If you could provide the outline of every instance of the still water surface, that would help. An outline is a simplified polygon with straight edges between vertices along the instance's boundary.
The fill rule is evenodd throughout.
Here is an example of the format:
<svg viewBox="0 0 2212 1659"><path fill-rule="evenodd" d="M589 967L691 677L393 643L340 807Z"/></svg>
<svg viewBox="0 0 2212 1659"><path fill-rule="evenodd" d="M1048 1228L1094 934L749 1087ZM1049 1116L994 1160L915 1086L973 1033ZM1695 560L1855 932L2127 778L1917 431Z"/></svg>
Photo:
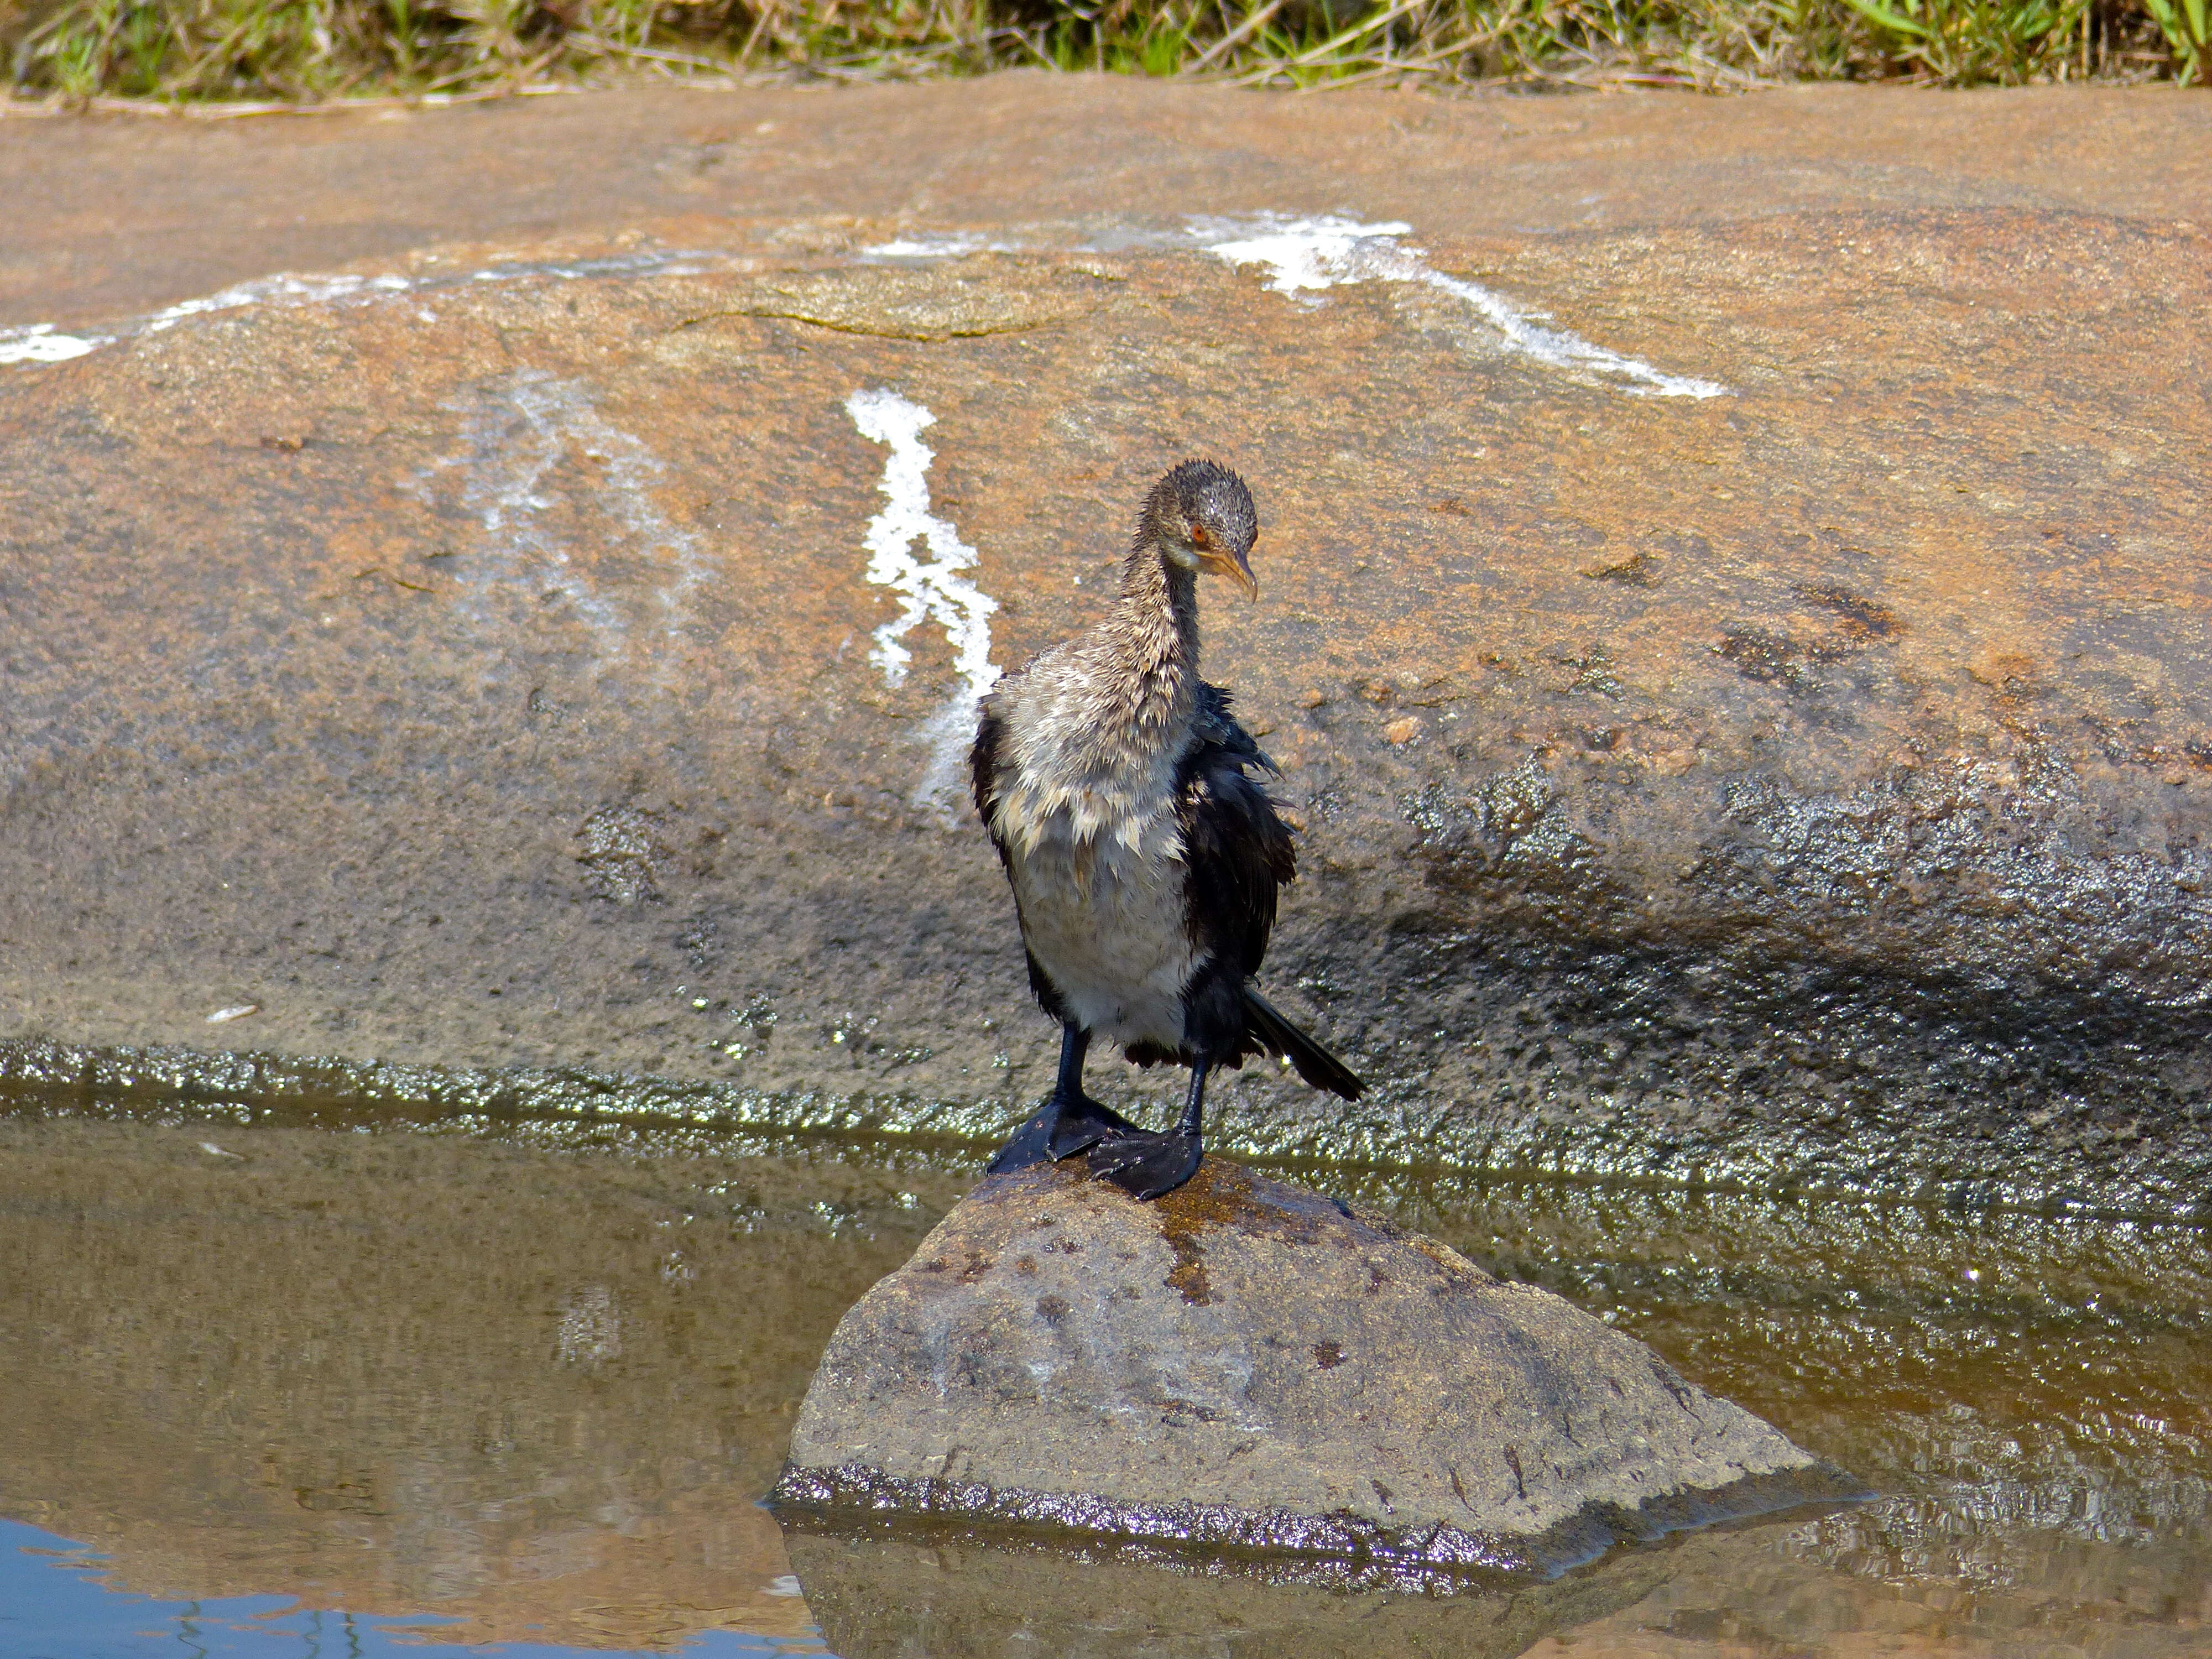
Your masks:
<svg viewBox="0 0 2212 1659"><path fill-rule="evenodd" d="M1875 1504L1671 1540L1509 1596L1349 1596L962 1541L860 1543L784 1534L762 1508L819 1347L849 1302L907 1256L972 1178L956 1165L850 1149L753 1157L705 1141L561 1149L467 1133L253 1127L209 1121L105 1121L26 1100L0 1119L0 1659L594 1652L1173 1659L1340 1653L1709 1659L1810 1655L2092 1656L2147 1659L2212 1653L2212 1255L2196 1229L1555 1182L1411 1180L1310 1170L1296 1178L1391 1208L1498 1272L1566 1293L1881 1490Z"/></svg>

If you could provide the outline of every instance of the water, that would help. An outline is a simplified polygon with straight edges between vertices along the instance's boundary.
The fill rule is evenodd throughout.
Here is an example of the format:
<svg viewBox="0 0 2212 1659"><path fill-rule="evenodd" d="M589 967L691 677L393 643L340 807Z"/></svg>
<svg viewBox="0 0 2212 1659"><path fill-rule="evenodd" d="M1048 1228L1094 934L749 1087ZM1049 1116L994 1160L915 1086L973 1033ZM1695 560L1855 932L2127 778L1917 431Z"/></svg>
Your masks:
<svg viewBox="0 0 2212 1659"><path fill-rule="evenodd" d="M1674 1539L1509 1596L1347 1596L958 1538L857 1543L783 1532L761 1508L820 1345L849 1301L908 1255L971 1177L906 1152L896 1166L854 1149L746 1157L703 1137L578 1151L445 1132L248 1127L199 1120L109 1121L26 1097L0 1120L0 1352L7 1375L0 1479L0 1659L93 1659L93 1656L636 1653L1162 1656L1336 1653L1720 1659L1762 1655L2160 1656L2212 1653L2212 1254L2197 1229L1607 1185L1395 1179L1308 1170L1293 1177L1389 1207L1499 1271L1565 1293L1881 1488L1874 1504Z"/></svg>
<svg viewBox="0 0 2212 1659"><path fill-rule="evenodd" d="M441 1640L450 1621L434 1617L386 1617L303 1605L296 1596L245 1595L179 1601L136 1593L112 1582L112 1559L24 1523L0 1520L0 1652L58 1659L171 1659L179 1654L215 1659L315 1659L325 1655L355 1659L454 1659L495 1651L513 1659L550 1659L593 1650L540 1643L501 1644L496 1650ZM706 1659L757 1659L821 1655L826 1650L811 1632L791 1638L724 1631L703 1632L684 1642L681 1651Z"/></svg>

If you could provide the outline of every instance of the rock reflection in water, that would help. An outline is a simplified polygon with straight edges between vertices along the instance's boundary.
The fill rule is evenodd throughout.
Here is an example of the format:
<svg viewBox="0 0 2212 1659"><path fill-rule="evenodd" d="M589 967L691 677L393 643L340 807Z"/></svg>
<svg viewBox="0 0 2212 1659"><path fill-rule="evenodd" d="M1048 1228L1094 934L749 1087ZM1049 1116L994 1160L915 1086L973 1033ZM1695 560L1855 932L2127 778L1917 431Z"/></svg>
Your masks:
<svg viewBox="0 0 2212 1659"><path fill-rule="evenodd" d="M827 1644L842 1659L989 1659L1021 1653L1073 1659L1367 1659L1389 1656L1449 1656L1450 1659L1511 1659L1548 1632L1604 1617L1634 1601L1664 1581L1656 1557L1631 1558L1624 1571L1597 1579L1578 1577L1506 1594L1449 1597L1346 1594L1232 1575L1209 1577L1081 1554L791 1534L788 1546Z"/></svg>
<svg viewBox="0 0 2212 1659"><path fill-rule="evenodd" d="M983 1546L789 1535L788 1547L827 1644L842 1659L998 1659L1021 1653L1073 1659L1367 1659L1378 1655L1461 1659L1802 1659L1881 1655L1977 1659L2181 1659L2212 1650L2212 1553L2201 1536L2122 1549L2047 1533L2021 1536L1965 1526L1948 1506L1904 1499L1818 1519L1711 1531L1626 1552L1553 1583L1476 1596L1351 1595L1229 1575L1200 1577L1150 1565Z"/></svg>
<svg viewBox="0 0 2212 1659"><path fill-rule="evenodd" d="M1626 1553L1555 1582L1494 1595L1343 1595L1236 1577L1191 1577L1159 1568L994 1548L792 1535L789 1547L827 1644L842 1659L993 1659L1022 1651L1066 1659L1361 1659L1394 1654L1458 1659L1808 1659L1814 1655L1953 1655L1957 1659L2183 1659L2212 1644L2212 1593L2201 1540L2127 1552L2045 1534L2027 1547L2036 1573L2000 1588L1950 1573L1915 1573L1913 1534L1933 1520L1945 1535L1932 1563L1955 1568L1976 1540L1909 1499L1844 1516L1693 1535ZM2003 1540L1999 1552L2024 1565L2018 1540Z"/></svg>

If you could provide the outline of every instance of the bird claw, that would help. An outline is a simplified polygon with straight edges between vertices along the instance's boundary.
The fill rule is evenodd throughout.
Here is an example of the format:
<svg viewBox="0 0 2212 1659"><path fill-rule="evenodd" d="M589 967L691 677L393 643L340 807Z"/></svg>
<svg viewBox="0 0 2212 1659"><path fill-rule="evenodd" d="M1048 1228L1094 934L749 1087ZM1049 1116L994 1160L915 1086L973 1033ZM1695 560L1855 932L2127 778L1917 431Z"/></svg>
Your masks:
<svg viewBox="0 0 2212 1659"><path fill-rule="evenodd" d="M1198 1134L1173 1131L1161 1134L1135 1133L1106 1141L1092 1149L1087 1164L1091 1177L1111 1183L1142 1201L1156 1199L1183 1184L1196 1172L1204 1154L1201 1140Z"/></svg>
<svg viewBox="0 0 2212 1659"><path fill-rule="evenodd" d="M988 1166L987 1174L996 1175L1067 1158L1092 1146L1139 1133L1126 1119L1085 1095L1068 1102L1055 1095L1048 1098L1006 1144Z"/></svg>

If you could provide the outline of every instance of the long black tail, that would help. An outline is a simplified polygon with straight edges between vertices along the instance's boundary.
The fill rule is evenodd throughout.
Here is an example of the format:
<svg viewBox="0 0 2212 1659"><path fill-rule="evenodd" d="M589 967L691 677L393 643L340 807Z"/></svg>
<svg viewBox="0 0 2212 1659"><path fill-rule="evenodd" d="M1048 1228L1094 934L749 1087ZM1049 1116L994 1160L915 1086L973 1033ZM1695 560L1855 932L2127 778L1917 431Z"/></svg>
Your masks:
<svg viewBox="0 0 2212 1659"><path fill-rule="evenodd" d="M1299 1075L1310 1085L1332 1092L1347 1100L1357 1100L1365 1090L1364 1081L1313 1038L1291 1024L1249 983L1244 988L1245 1012L1248 1031L1272 1054L1288 1057Z"/></svg>

